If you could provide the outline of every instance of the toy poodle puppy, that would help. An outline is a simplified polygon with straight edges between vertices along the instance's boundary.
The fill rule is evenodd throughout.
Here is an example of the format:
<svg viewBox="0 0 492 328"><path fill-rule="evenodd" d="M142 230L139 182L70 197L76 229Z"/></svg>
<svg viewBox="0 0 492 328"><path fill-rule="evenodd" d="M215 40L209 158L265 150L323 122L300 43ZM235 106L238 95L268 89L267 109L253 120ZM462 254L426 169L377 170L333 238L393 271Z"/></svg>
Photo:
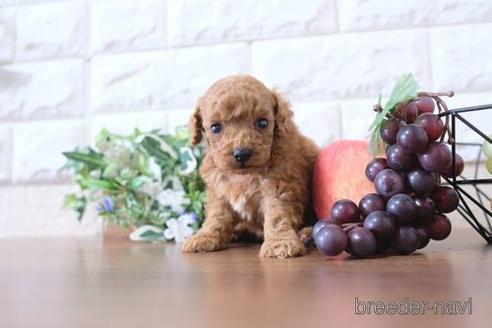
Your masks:
<svg viewBox="0 0 492 328"><path fill-rule="evenodd" d="M234 236L249 233L263 240L259 256L283 258L299 256L305 254L305 247L299 233L302 228L308 226L306 211L310 208L310 183L313 165L319 151L314 142L301 134L293 122L289 103L276 92L268 89L260 81L250 76L238 75L224 78L214 83L198 101L190 122L192 144L196 145L204 138L206 142L206 153L200 169L200 173L207 185L206 216L203 226L195 235L186 240L183 246L183 252L206 252L219 250L225 248Z"/></svg>

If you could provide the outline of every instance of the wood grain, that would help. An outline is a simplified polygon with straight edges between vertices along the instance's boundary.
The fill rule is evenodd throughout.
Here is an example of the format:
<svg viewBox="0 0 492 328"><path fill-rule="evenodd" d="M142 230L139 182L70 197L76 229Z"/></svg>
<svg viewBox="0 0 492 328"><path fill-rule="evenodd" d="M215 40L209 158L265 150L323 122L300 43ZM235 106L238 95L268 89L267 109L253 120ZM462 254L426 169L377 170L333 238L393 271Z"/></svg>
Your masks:
<svg viewBox="0 0 492 328"><path fill-rule="evenodd" d="M0 327L265 327L353 327L410 326L421 325L438 327L489 327L492 313L492 260L490 249L474 232L467 229L455 229L450 238L441 242L432 242L428 248L415 255L363 260L354 260L345 255L326 260L313 251L303 258L280 260L258 258L259 245L237 245L225 251L206 254L182 254L175 244L160 245L132 243L121 234L101 239L16 239L0 241ZM472 297L472 315L437 315L430 311L423 315L356 315L354 307L355 297L361 300L402 301L405 297L417 301L452 300L465 301Z"/></svg>

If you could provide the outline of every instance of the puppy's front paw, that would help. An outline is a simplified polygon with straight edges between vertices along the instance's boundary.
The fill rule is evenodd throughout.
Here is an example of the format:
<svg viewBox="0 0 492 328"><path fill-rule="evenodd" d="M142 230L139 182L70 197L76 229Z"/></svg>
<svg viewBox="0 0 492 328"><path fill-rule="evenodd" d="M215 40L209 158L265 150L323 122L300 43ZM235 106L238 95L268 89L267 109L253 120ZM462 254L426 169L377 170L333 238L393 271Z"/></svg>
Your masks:
<svg viewBox="0 0 492 328"><path fill-rule="evenodd" d="M293 238L289 239L278 239L268 240L263 243L260 250L260 257L270 257L283 258L301 256L305 254L305 248L302 242L297 238Z"/></svg>
<svg viewBox="0 0 492 328"><path fill-rule="evenodd" d="M209 252L219 250L225 248L218 238L203 234L197 234L187 239L184 243L182 249L183 252Z"/></svg>

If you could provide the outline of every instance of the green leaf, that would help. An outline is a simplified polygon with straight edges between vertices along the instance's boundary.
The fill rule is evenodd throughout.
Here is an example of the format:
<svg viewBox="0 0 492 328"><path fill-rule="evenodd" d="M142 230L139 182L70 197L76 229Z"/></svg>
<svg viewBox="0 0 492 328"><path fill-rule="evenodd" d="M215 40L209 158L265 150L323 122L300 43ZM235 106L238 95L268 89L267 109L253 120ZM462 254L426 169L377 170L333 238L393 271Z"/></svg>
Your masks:
<svg viewBox="0 0 492 328"><path fill-rule="evenodd" d="M63 152L62 154L68 159L86 164L90 167L95 168L103 168L107 165L104 160L102 155L98 153L91 149L90 153L88 154L76 151L68 152Z"/></svg>
<svg viewBox="0 0 492 328"><path fill-rule="evenodd" d="M384 145L382 140L378 128L378 131L371 134L369 145L369 150L371 155L375 156L383 151L384 151Z"/></svg>
<svg viewBox="0 0 492 328"><path fill-rule="evenodd" d="M150 242L161 241L165 241L165 238L163 234L163 230L154 226L150 225L139 226L135 231L130 234L130 239L134 241L145 241Z"/></svg>
<svg viewBox="0 0 492 328"><path fill-rule="evenodd" d="M417 96L418 84L413 74L410 73L401 77L395 86L392 91L389 99L383 108L382 112L377 114L376 118L370 128L371 129L382 122L388 113L390 113L394 111L397 104L403 102L407 101ZM381 104L381 95L379 95L378 103Z"/></svg>
<svg viewBox="0 0 492 328"><path fill-rule="evenodd" d="M187 126L185 125L181 125L183 126L177 126L175 129L175 138L185 143L187 143L189 140L189 131Z"/></svg>
<svg viewBox="0 0 492 328"><path fill-rule="evenodd" d="M141 143L145 143L148 146L150 146L149 150L156 151L158 150L167 154L174 159L178 159L178 155L176 151L171 145L173 143L172 136L164 135L166 136L161 136L154 134L148 134L143 136Z"/></svg>
<svg viewBox="0 0 492 328"><path fill-rule="evenodd" d="M384 106L383 113L388 112L394 110L395 106L399 103L409 100L417 96L418 88L418 84L413 74L410 73L402 76L393 89L389 99Z"/></svg>
<svg viewBox="0 0 492 328"><path fill-rule="evenodd" d="M102 174L104 178L110 178L108 179L115 178L118 174L119 168L117 164L115 163L111 163L107 165Z"/></svg>
<svg viewBox="0 0 492 328"><path fill-rule="evenodd" d="M98 190L116 190L119 188L113 183L108 181L96 179L87 179L80 181L81 185L86 187Z"/></svg>
<svg viewBox="0 0 492 328"><path fill-rule="evenodd" d="M409 73L401 77L393 89L391 93L390 97L384 106L381 112L377 113L375 118L369 129L370 129L371 133L369 148L370 153L374 156L383 149L383 144L380 135L380 130L383 123L389 113L393 113L396 109L396 105L414 98L417 97L418 84L413 74ZM378 104L381 105L381 93L378 99Z"/></svg>
<svg viewBox="0 0 492 328"><path fill-rule="evenodd" d="M136 190L146 182L151 181L151 180L149 177L145 176L139 176L134 178L133 178L130 183L129 188L133 190Z"/></svg>
<svg viewBox="0 0 492 328"><path fill-rule="evenodd" d="M192 149L188 147L183 147L179 149L180 169L180 174L183 175L188 175L194 172L196 169L198 165L196 158L194 157Z"/></svg>
<svg viewBox="0 0 492 328"><path fill-rule="evenodd" d="M145 240L153 241L158 240L164 240L162 233L158 233L150 230L148 230L146 231L140 235L141 238Z"/></svg>
<svg viewBox="0 0 492 328"><path fill-rule="evenodd" d="M174 166L174 161L177 157L176 153L171 154L170 152L164 151L161 147L161 143L153 137L145 136L140 142L140 144L149 155L155 157L156 161L166 166Z"/></svg>
<svg viewBox="0 0 492 328"><path fill-rule="evenodd" d="M74 193L70 193L70 194L65 195L64 202L64 206L65 208L69 208L77 212L78 213L78 217L77 218L80 222L85 212L86 207L87 203L87 200L85 196L78 196Z"/></svg>

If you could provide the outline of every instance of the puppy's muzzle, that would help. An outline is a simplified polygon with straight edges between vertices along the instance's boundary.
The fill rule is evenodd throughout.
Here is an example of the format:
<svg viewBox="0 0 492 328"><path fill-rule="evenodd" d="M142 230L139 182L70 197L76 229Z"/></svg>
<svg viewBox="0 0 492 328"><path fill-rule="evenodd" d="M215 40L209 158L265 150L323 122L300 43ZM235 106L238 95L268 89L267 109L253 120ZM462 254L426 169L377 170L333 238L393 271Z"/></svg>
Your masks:
<svg viewBox="0 0 492 328"><path fill-rule="evenodd" d="M244 148L233 149L232 155L235 161L239 163L243 164L251 158L252 152L250 149Z"/></svg>

